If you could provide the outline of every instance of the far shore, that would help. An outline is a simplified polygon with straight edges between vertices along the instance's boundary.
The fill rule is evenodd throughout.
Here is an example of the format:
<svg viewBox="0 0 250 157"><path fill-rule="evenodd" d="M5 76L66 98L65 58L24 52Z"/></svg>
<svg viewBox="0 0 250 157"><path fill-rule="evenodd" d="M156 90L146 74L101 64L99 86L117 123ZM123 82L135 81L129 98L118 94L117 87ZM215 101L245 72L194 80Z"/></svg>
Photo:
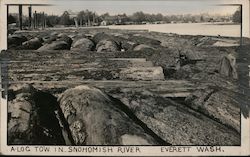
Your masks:
<svg viewBox="0 0 250 157"><path fill-rule="evenodd" d="M157 32L168 33L174 33L182 35L199 35L218 36L238 37L240 37L240 25L238 24L231 24L231 25L219 23L177 23L173 24L156 24L136 25L117 25L105 26L111 29L119 29L138 30L145 30Z"/></svg>
<svg viewBox="0 0 250 157"><path fill-rule="evenodd" d="M177 23L157 24L151 24L131 25L116 25L100 26L80 27L77 28L73 26L67 27L57 27L47 28L47 30L57 30L78 29L83 29L94 28L99 29L97 28L103 29L107 28L110 29L114 29L131 30L155 32L167 33L171 33L183 35L197 35L214 36L235 37L240 37L240 26L239 24L231 23L215 22L211 22L209 23Z"/></svg>

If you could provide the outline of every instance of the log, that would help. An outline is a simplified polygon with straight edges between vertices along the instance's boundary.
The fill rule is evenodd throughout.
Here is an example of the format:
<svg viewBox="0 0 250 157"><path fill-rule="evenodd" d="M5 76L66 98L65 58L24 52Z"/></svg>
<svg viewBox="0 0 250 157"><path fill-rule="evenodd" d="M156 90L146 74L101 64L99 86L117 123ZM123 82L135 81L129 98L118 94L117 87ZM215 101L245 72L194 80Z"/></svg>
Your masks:
<svg viewBox="0 0 250 157"><path fill-rule="evenodd" d="M66 145L64 140L59 122L54 111L56 110L58 106L57 99L53 96L48 93L45 93L34 88L30 85L26 84L24 85L19 85L12 88L14 90L10 90L8 94L9 95L8 100L9 98L8 109L8 144L37 145Z"/></svg>
<svg viewBox="0 0 250 157"><path fill-rule="evenodd" d="M167 142L173 145L224 145L229 146L240 145L240 133L231 127L228 127L215 120L210 116L204 116L206 114L197 112L187 107L183 103L183 98L168 99L156 94L156 93L150 91L150 89L144 88L135 88L131 89L120 87L118 87L108 91L109 95L120 100L124 104L129 107L132 112L161 138ZM237 118L237 122L240 115L239 110L233 112Z"/></svg>
<svg viewBox="0 0 250 157"><path fill-rule="evenodd" d="M162 143L158 143L162 140L157 140L152 132L146 131L139 125L135 121L134 116L127 113L122 110L126 106L113 100L106 94L99 90L99 89L87 86L78 86L74 88L66 90L59 99L61 108L63 113L64 117L68 123L75 145L149 145L164 144Z"/></svg>
<svg viewBox="0 0 250 157"><path fill-rule="evenodd" d="M204 89L197 90L190 94L185 100L187 105L192 108L204 114L229 127L235 129L239 134L241 129L240 125L240 121L241 115L240 108L242 104L243 106L242 102L249 102L249 98L245 97L238 93L238 94L231 91L214 87L207 87ZM241 99L241 101L238 100Z"/></svg>

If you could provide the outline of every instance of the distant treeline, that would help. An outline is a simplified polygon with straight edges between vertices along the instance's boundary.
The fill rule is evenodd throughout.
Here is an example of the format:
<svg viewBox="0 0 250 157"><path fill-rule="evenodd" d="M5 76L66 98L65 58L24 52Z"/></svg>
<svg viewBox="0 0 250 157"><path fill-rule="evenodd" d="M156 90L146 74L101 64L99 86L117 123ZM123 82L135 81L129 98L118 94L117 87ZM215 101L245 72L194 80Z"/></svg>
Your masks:
<svg viewBox="0 0 250 157"><path fill-rule="evenodd" d="M70 11L65 11L61 16L53 15L46 15L46 23L48 27L51 27L59 25L69 26L72 25L86 26L101 25L110 25L114 24L118 25L125 24L136 24L157 23L155 24L162 23L186 23L191 22L189 23L206 22L230 22L230 21L238 23L241 18L240 11L239 9L232 15L225 16L219 15L212 15L206 14L194 15L190 14L178 15L163 15L159 13L157 14L151 14L145 13L141 11L136 12L131 15L123 14L111 15L107 13L100 15L92 11L86 10L78 12L77 14ZM13 23L18 22L18 14L10 14L8 19L8 23ZM28 18L24 16L23 21L23 25L28 25ZM38 21L41 20L42 14L37 12Z"/></svg>

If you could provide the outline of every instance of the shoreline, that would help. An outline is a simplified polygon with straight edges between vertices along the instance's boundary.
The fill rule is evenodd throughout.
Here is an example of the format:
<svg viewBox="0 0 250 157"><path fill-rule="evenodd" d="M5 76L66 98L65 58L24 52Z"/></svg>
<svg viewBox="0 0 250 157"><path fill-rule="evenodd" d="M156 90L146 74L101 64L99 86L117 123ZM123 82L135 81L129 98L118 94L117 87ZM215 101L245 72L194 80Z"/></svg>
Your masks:
<svg viewBox="0 0 250 157"><path fill-rule="evenodd" d="M215 36L228 37L240 37L240 26L239 24L227 23L222 23L218 22L216 23L177 23L171 24L173 23L163 24L153 24L131 25L117 25L99 26L79 27L77 28L72 26L68 27L57 27L47 28L44 30L21 30L23 31L18 30L17 32L35 32L51 30L71 30L92 29L108 29L119 30L136 31L157 32L161 33L165 33L181 35L203 36L212 36L217 37Z"/></svg>

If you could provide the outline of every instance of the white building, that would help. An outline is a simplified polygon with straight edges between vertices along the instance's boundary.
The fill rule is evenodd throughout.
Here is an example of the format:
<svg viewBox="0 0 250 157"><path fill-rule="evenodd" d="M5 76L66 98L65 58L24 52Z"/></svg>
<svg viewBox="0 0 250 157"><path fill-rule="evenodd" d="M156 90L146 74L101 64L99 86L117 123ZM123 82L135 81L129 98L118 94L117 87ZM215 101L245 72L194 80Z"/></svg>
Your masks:
<svg viewBox="0 0 250 157"><path fill-rule="evenodd" d="M102 26L107 26L107 24L108 24L106 20L104 20L99 24Z"/></svg>

